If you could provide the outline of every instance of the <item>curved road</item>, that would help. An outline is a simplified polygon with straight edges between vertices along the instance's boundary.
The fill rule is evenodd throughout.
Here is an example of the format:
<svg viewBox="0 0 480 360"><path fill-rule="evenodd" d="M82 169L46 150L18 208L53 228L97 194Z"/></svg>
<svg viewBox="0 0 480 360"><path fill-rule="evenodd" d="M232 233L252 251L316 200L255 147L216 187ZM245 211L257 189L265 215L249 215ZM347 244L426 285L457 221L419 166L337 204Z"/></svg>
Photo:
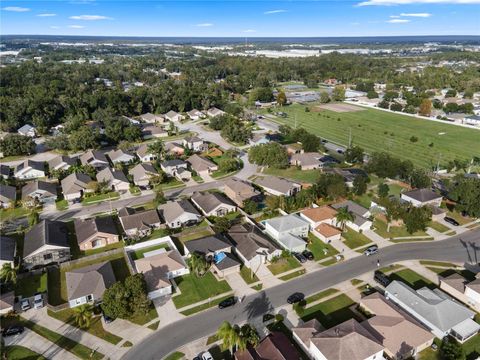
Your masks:
<svg viewBox="0 0 480 360"><path fill-rule="evenodd" d="M316 271L307 274L298 279L273 287L249 296L242 302L229 309L222 310L212 309L176 322L166 326L136 345L124 355L123 359L130 360L145 359L161 359L178 348L188 343L215 332L223 321L238 323L257 318L277 307L284 305L288 296L295 291L303 292L307 296L331 287L337 284L374 270L378 259L382 267L401 261L422 259L463 263L478 263L480 259L480 228L442 241L409 243L393 245L380 249L379 254L370 257L360 256L344 262Z"/></svg>

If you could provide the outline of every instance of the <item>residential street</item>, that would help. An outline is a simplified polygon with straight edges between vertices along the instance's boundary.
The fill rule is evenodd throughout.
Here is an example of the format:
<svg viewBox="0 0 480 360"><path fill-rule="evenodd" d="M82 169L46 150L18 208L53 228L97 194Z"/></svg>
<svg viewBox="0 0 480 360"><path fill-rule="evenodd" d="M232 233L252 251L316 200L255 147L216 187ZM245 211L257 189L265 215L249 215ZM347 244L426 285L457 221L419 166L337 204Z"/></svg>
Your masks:
<svg viewBox="0 0 480 360"><path fill-rule="evenodd" d="M288 296L292 293L298 291L302 292L307 296L331 287L341 282L361 275L375 269L379 260L382 267L401 261L421 259L467 263L478 263L480 244L480 228L442 241L409 243L394 245L383 248L379 254L371 257L360 256L332 266L306 274L298 279L279 285L249 296L241 303L232 308L223 310L213 309L171 324L156 332L134 347L126 355L122 359L160 359L185 344L215 332L222 321L228 321L234 323L241 323L245 321L251 321L285 304Z"/></svg>

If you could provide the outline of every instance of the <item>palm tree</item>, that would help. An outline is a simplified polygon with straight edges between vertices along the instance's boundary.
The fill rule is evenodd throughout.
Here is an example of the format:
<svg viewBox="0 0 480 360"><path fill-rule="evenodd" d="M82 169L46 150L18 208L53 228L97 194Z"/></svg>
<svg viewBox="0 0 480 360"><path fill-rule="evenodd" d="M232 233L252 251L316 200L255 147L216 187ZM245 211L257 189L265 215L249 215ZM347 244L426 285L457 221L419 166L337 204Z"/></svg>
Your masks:
<svg viewBox="0 0 480 360"><path fill-rule="evenodd" d="M244 324L240 329L240 334L238 344L238 349L241 350L245 350L249 344L254 347L258 346L259 341L259 337L255 329L249 324Z"/></svg>
<svg viewBox="0 0 480 360"><path fill-rule="evenodd" d="M342 231L346 230L345 229L346 224L348 221L352 222L355 220L355 216L352 212L348 210L348 207L342 207L337 210L336 221L336 225L340 224Z"/></svg>
<svg viewBox="0 0 480 360"><path fill-rule="evenodd" d="M234 347L236 347L239 343L240 336L240 332L238 326L230 324L228 321L224 321L217 331L216 335L218 339L222 341L223 346L233 352Z"/></svg>
<svg viewBox="0 0 480 360"><path fill-rule="evenodd" d="M0 279L4 282L6 283L11 282L15 284L17 279L17 273L15 268L9 263L4 263L0 271Z"/></svg>
<svg viewBox="0 0 480 360"><path fill-rule="evenodd" d="M88 304L85 304L74 308L74 319L76 324L81 328L87 328L91 325L90 324L93 314L93 309L92 305Z"/></svg>
<svg viewBox="0 0 480 360"><path fill-rule="evenodd" d="M208 267L207 261L203 255L197 253L193 253L190 258L189 261L189 266L192 272L194 272L197 277L204 275Z"/></svg>

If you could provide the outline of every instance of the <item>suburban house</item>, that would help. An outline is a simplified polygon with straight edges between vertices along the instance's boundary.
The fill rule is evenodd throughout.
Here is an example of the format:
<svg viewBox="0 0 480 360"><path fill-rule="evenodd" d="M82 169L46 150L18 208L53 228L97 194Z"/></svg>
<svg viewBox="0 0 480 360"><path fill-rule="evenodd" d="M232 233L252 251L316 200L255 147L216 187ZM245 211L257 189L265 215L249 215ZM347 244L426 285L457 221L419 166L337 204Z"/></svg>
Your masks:
<svg viewBox="0 0 480 360"><path fill-rule="evenodd" d="M138 212L131 208L124 208L119 210L118 214L118 218L127 237L132 238L142 238L151 234L152 229L156 229L160 228L161 224L160 218L156 209L149 210Z"/></svg>
<svg viewBox="0 0 480 360"><path fill-rule="evenodd" d="M5 236L0 235L0 269L4 264L9 263L13 269L14 266L14 262L16 253L16 240L12 238Z"/></svg>
<svg viewBox="0 0 480 360"><path fill-rule="evenodd" d="M152 165L148 163L142 163L137 165L128 171L131 176L132 174L134 184L142 188L148 187L152 178L158 175L158 173Z"/></svg>
<svg viewBox="0 0 480 360"><path fill-rule="evenodd" d="M108 159L106 157L102 152L94 150L90 150L80 156L80 161L82 165L90 165L94 167L95 169L99 170L108 167L109 165Z"/></svg>
<svg viewBox="0 0 480 360"><path fill-rule="evenodd" d="M411 203L414 207L428 206L440 207L442 200L442 195L438 194L431 190L426 188L421 189L417 189L401 193L401 198L403 201Z"/></svg>
<svg viewBox="0 0 480 360"><path fill-rule="evenodd" d="M168 137L168 132L164 128L153 125L149 125L147 126L143 126L142 131L142 137L145 139Z"/></svg>
<svg viewBox="0 0 480 360"><path fill-rule="evenodd" d="M295 166L299 166L303 170L308 170L319 169L323 167L323 163L320 159L324 156L316 152L309 152L307 153L297 153L293 154L290 158L290 165Z"/></svg>
<svg viewBox="0 0 480 360"><path fill-rule="evenodd" d="M72 202L80 200L85 192L94 191L89 189L88 190L88 185L92 180L88 175L81 173L72 173L63 179L61 182L62 193L63 193L65 200Z"/></svg>
<svg viewBox="0 0 480 360"><path fill-rule="evenodd" d="M27 204L29 203L33 204L35 198L38 202L44 205L54 204L57 198L57 184L53 183L37 180L32 182L27 183L22 189L22 202Z"/></svg>
<svg viewBox="0 0 480 360"><path fill-rule="evenodd" d="M280 256L282 251L281 248L274 243L257 227L249 223L235 224L228 230L228 235L234 247L234 252L241 260L243 264L254 271L262 264L264 264L276 256Z"/></svg>
<svg viewBox="0 0 480 360"><path fill-rule="evenodd" d="M310 223L311 227L314 228L322 223L330 224L331 225L335 224L335 218L337 214L337 211L331 207L327 205L323 206L309 208L304 210L299 213L300 217L306 220Z"/></svg>
<svg viewBox="0 0 480 360"><path fill-rule="evenodd" d="M480 310L480 277L473 280L469 280L460 274L455 272L448 276L439 278L440 282L440 287L441 289L460 301L468 305L478 311Z"/></svg>
<svg viewBox="0 0 480 360"><path fill-rule="evenodd" d="M433 342L435 336L412 317L391 302L387 301L382 294L376 292L361 299L360 303L360 307L372 316L360 324L373 335L384 348L385 353L389 359L404 359L413 358L421 351L429 347Z"/></svg>
<svg viewBox="0 0 480 360"><path fill-rule="evenodd" d="M206 143L200 138L196 136L192 136L183 139L183 146L195 152L203 152L208 150L208 144Z"/></svg>
<svg viewBox="0 0 480 360"><path fill-rule="evenodd" d="M107 261L75 269L65 272L65 276L67 292L67 298L70 309L88 303L92 304L100 302L104 292L117 281L116 280L110 261Z"/></svg>
<svg viewBox="0 0 480 360"><path fill-rule="evenodd" d="M236 205L229 199L223 195L219 193L213 192L215 193L194 193L191 197L192 202L197 206L205 216L224 216L229 213L237 211Z"/></svg>
<svg viewBox="0 0 480 360"><path fill-rule="evenodd" d="M28 269L48 265L54 263L59 263L70 260L70 249L68 241L68 231L64 223L59 221L43 220L32 227L25 235L23 253L23 266Z"/></svg>
<svg viewBox="0 0 480 360"><path fill-rule="evenodd" d="M192 169L200 175L205 173L209 174L213 172L214 171L218 170L218 166L213 162L203 157L196 154L194 154L187 159L187 161L191 166Z"/></svg>
<svg viewBox="0 0 480 360"><path fill-rule="evenodd" d="M304 152L302 144L298 143L292 143L290 144L284 145L285 148L287 152L287 154L291 156L295 154L303 154Z"/></svg>
<svg viewBox="0 0 480 360"><path fill-rule="evenodd" d="M140 145L137 149L136 153L139 158L141 162L151 162L157 159L157 157L154 153L150 151L147 144Z"/></svg>
<svg viewBox="0 0 480 360"><path fill-rule="evenodd" d="M0 164L0 176L5 179L8 179L10 176L10 170L11 170L9 166L2 164Z"/></svg>
<svg viewBox="0 0 480 360"><path fill-rule="evenodd" d="M368 175L364 170L357 168L324 168L324 173L334 174L342 176L345 183L347 187L352 188L355 178L359 176L368 177Z"/></svg>
<svg viewBox="0 0 480 360"><path fill-rule="evenodd" d="M177 156L180 156L184 154L185 150L182 145L175 142L169 142L165 144L165 151L169 154Z"/></svg>
<svg viewBox="0 0 480 360"><path fill-rule="evenodd" d="M279 196L292 196L301 190L302 186L299 184L292 181L277 177L271 176L267 176L265 177L259 177L255 180L255 184L261 187L268 193L272 195Z"/></svg>
<svg viewBox="0 0 480 360"><path fill-rule="evenodd" d="M313 360L379 360L383 359L384 346L367 330L355 319L351 319L331 328L322 331L322 327L316 318L292 329L294 339Z"/></svg>
<svg viewBox="0 0 480 360"><path fill-rule="evenodd" d="M164 117L167 120L171 122L179 122L183 120L184 118L184 116L172 110L171 110L165 114Z"/></svg>
<svg viewBox="0 0 480 360"><path fill-rule="evenodd" d="M416 290L401 282L397 281L393 281L385 288L385 297L397 305L419 321L425 326L437 337L441 339L448 335L455 337L458 341L462 343L477 334L480 329L480 325L473 320L475 312L452 300L449 296L439 289L432 290L426 287Z"/></svg>
<svg viewBox="0 0 480 360"><path fill-rule="evenodd" d="M106 168L97 173L96 177L98 182L106 182L110 189L120 192L125 192L129 190L130 184L128 180L123 171L119 170L113 170L109 168Z"/></svg>
<svg viewBox="0 0 480 360"><path fill-rule="evenodd" d="M202 112L196 109L192 109L191 111L187 112L187 114L191 120L195 121L201 119L205 117L205 114Z"/></svg>
<svg viewBox="0 0 480 360"><path fill-rule="evenodd" d="M176 250L171 250L159 249L149 253L145 253L143 258L135 260L134 262L137 273L143 273L147 285L148 297L152 299L171 294L173 291L171 280L175 278L189 273L189 269L180 253Z"/></svg>
<svg viewBox="0 0 480 360"><path fill-rule="evenodd" d="M164 118L163 115L154 114L150 113L147 113L140 115L140 119L146 123L153 124L158 123L162 123L164 122Z"/></svg>
<svg viewBox="0 0 480 360"><path fill-rule="evenodd" d="M184 244L186 256L195 253L204 256L206 260L212 264L212 272L219 277L224 277L230 274L239 272L241 264L239 260L232 254L232 244L223 236L218 234L209 236L194 240L187 241Z"/></svg>
<svg viewBox="0 0 480 360"><path fill-rule="evenodd" d="M13 291L8 291L10 292L2 293L0 295L0 315L4 315L14 311L15 298L15 292Z"/></svg>
<svg viewBox="0 0 480 360"><path fill-rule="evenodd" d="M220 116L225 114L225 112L215 107L213 107L207 110L207 115L210 117L215 117Z"/></svg>
<svg viewBox="0 0 480 360"><path fill-rule="evenodd" d="M59 171L63 170L67 170L76 163L76 159L71 157L62 155L59 155L55 157L48 161L49 169L50 171L54 170Z"/></svg>
<svg viewBox="0 0 480 360"><path fill-rule="evenodd" d="M17 133L23 136L25 136L32 137L32 138L36 137L36 128L28 124L25 124L17 130Z"/></svg>
<svg viewBox="0 0 480 360"><path fill-rule="evenodd" d="M261 340L256 347L246 347L248 349L236 351L234 355L234 360L257 360L261 359L290 360L298 360L302 358L287 336L283 332L273 331Z"/></svg>
<svg viewBox="0 0 480 360"><path fill-rule="evenodd" d="M100 217L102 218L84 219L86 220L79 219L75 219L74 224L77 242L81 251L99 248L118 242L120 238L113 220L111 217Z"/></svg>
<svg viewBox="0 0 480 360"><path fill-rule="evenodd" d="M312 233L326 243L329 243L333 241L341 240L341 238L342 230L334 226L327 223L320 223L319 225L314 228L313 227Z"/></svg>
<svg viewBox="0 0 480 360"><path fill-rule="evenodd" d="M270 141L265 134L258 133L254 133L253 135L252 133L252 137L249 141L249 144L253 146L265 144L269 143Z"/></svg>
<svg viewBox="0 0 480 360"><path fill-rule="evenodd" d="M16 188L13 186L0 184L0 207L3 208L9 208L14 206L15 205L16 197Z"/></svg>
<svg viewBox="0 0 480 360"><path fill-rule="evenodd" d="M224 193L236 204L242 208L246 200L254 200L258 199L262 194L254 188L251 184L245 181L241 180L237 178L230 178L225 181L224 189Z"/></svg>
<svg viewBox="0 0 480 360"><path fill-rule="evenodd" d="M46 176L45 171L45 166L44 162L40 162L27 159L22 162L16 166L15 165L14 172L14 177L18 179L31 179L38 178Z"/></svg>
<svg viewBox="0 0 480 360"><path fill-rule="evenodd" d="M345 224L350 228L358 232L367 230L371 228L372 222L368 219L371 215L370 211L367 209L352 201L348 200L343 202L331 205L331 207L337 210L341 208L346 208L353 213L354 217L354 222L349 221Z"/></svg>
<svg viewBox="0 0 480 360"><path fill-rule="evenodd" d="M295 214L287 215L265 220L265 232L278 242L285 250L300 252L306 249L307 242L302 239L308 237L310 226L308 222Z"/></svg>
<svg viewBox="0 0 480 360"><path fill-rule="evenodd" d="M179 159L175 159L171 160L167 160L161 163L160 165L162 170L167 174L173 177L175 177L178 171L182 168L185 170L189 169L188 168L188 164L184 161Z"/></svg>
<svg viewBox="0 0 480 360"><path fill-rule="evenodd" d="M116 150L113 150L107 153L108 156L113 164L122 163L128 163L132 162L135 158L135 156L134 155L120 149Z"/></svg>
<svg viewBox="0 0 480 360"><path fill-rule="evenodd" d="M159 206L158 209L161 216L164 220L168 228L178 228L182 227L191 226L197 223L201 220L202 216L187 199L181 200L168 202Z"/></svg>

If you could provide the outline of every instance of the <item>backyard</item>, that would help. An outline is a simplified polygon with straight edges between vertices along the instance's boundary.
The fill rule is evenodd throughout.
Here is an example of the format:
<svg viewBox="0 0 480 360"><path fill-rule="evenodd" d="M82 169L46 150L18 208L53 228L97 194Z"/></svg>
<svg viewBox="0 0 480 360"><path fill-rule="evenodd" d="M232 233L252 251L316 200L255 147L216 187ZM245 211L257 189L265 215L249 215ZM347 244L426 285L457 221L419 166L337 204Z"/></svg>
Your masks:
<svg viewBox="0 0 480 360"><path fill-rule="evenodd" d="M320 170L300 170L296 167L290 167L286 169L278 169L269 167L264 169L263 174L277 176L291 179L297 181L305 183L316 183L320 175Z"/></svg>

